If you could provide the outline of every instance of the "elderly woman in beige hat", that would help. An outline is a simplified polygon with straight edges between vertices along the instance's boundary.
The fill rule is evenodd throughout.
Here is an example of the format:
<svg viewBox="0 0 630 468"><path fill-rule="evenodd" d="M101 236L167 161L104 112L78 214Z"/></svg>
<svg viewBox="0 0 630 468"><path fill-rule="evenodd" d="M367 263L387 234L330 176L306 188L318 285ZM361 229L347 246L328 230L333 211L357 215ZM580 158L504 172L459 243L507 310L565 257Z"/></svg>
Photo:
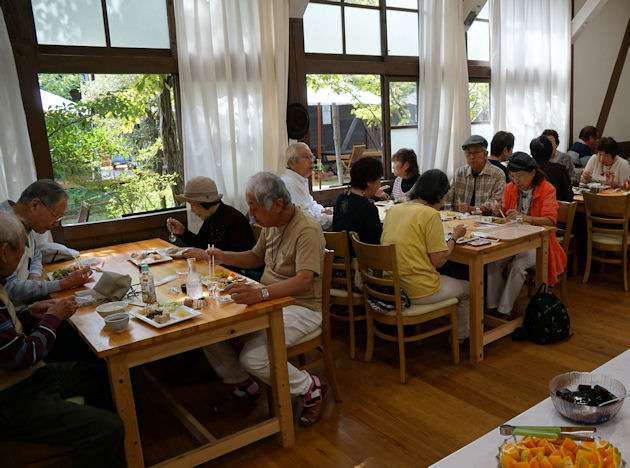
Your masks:
<svg viewBox="0 0 630 468"><path fill-rule="evenodd" d="M182 243L193 248L185 250L185 256L200 259L204 258L205 250L209 244L222 250L235 251L245 251L250 249L255 245L255 240L247 218L238 210L221 202L222 194L218 193L217 186L213 180L202 175L191 179L186 183L184 193L178 198L189 203L193 214L202 219L203 223L198 233L196 234L187 229L182 223L173 218L167 218L167 229L176 235L181 237Z"/></svg>

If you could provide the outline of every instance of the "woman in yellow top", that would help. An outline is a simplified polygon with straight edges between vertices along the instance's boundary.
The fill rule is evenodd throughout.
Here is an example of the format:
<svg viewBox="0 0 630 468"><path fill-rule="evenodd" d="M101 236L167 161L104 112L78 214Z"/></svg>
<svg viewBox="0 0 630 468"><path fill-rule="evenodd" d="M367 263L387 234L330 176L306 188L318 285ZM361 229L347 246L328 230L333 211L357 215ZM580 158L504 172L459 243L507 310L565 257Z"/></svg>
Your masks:
<svg viewBox="0 0 630 468"><path fill-rule="evenodd" d="M442 207L442 202L451 187L447 177L441 170L433 169L424 173L409 193L411 202L394 206L388 212L384 223L381 244L396 244L397 262L402 286L413 304L429 304L453 297L458 298L458 336L461 341L469 336L469 289L468 282L440 274L436 269L444 265L454 248L457 239L465 235L467 229L462 225L457 225L453 230L452 236L445 240L441 218L438 210Z"/></svg>

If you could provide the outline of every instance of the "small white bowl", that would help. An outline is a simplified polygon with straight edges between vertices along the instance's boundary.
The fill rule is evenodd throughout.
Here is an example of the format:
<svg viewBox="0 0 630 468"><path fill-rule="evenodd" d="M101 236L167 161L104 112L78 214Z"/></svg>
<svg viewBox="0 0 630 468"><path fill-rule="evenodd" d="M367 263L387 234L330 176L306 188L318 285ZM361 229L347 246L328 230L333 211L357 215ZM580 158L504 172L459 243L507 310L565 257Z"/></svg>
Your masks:
<svg viewBox="0 0 630 468"><path fill-rule="evenodd" d="M115 333L122 333L125 329L129 321L129 315L126 313L118 313L109 315L105 319L105 323L107 327Z"/></svg>
<svg viewBox="0 0 630 468"><path fill-rule="evenodd" d="M117 301L115 302L111 302L100 305L96 307L96 311L104 320L108 316L114 314L120 313L124 313L127 307L127 303L122 301Z"/></svg>

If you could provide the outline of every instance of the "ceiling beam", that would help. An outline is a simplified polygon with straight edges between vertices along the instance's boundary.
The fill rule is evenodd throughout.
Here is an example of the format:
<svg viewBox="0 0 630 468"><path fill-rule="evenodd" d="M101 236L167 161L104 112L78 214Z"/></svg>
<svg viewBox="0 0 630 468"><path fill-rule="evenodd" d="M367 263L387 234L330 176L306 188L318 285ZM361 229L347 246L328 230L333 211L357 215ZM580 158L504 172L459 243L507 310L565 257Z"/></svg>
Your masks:
<svg viewBox="0 0 630 468"><path fill-rule="evenodd" d="M590 20L594 18L597 13L604 7L608 0L586 0L581 9L577 12L572 20L571 26L572 32L572 37L571 42L574 44L587 25Z"/></svg>

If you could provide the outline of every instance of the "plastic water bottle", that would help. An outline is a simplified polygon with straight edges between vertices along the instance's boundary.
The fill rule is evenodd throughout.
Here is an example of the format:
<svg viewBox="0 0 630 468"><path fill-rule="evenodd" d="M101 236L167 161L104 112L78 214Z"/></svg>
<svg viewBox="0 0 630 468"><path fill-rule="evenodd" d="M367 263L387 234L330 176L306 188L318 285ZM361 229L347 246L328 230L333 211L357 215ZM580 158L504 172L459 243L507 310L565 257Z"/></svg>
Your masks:
<svg viewBox="0 0 630 468"><path fill-rule="evenodd" d="M141 265L141 277L140 279L142 295L142 299L144 303L154 303L157 301L153 276L149 269L149 265Z"/></svg>
<svg viewBox="0 0 630 468"><path fill-rule="evenodd" d="M199 275L196 269L196 259L192 258L188 258L188 272L186 282L187 295L193 299L198 299L203 297L203 293L202 286Z"/></svg>

